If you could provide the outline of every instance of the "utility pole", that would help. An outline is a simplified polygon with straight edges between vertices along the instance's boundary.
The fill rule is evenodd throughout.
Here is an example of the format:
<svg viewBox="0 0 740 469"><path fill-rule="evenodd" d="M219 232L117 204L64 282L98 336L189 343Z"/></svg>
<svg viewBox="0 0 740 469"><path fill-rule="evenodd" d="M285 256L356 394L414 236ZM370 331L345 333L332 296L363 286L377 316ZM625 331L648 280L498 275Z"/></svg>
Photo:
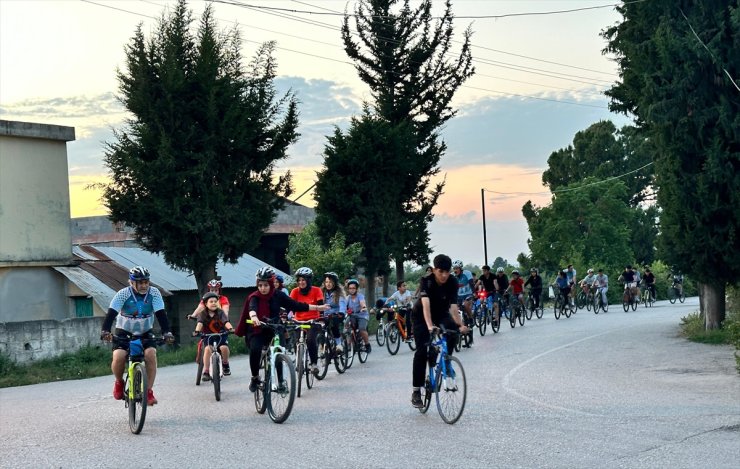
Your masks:
<svg viewBox="0 0 740 469"><path fill-rule="evenodd" d="M485 190L484 188L481 188L482 215L483 230L483 234L484 254L485 265L488 265L487 248L486 225L485 202L484 194Z"/></svg>

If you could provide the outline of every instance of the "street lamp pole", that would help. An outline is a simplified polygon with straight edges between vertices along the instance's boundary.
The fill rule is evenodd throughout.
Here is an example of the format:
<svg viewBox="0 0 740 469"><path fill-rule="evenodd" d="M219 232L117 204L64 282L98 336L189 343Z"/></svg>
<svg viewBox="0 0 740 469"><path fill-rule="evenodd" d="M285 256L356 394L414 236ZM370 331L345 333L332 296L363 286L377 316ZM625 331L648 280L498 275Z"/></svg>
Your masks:
<svg viewBox="0 0 740 469"><path fill-rule="evenodd" d="M484 194L485 190L484 188L481 188L481 193L482 213L483 233L484 255L485 265L488 265L487 248L486 225L485 202Z"/></svg>

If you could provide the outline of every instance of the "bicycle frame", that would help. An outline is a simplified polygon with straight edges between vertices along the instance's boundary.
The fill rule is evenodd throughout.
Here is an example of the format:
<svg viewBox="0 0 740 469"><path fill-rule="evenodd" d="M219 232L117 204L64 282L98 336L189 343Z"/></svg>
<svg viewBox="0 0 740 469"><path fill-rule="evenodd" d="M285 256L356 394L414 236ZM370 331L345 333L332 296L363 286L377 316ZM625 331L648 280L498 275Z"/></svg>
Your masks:
<svg viewBox="0 0 740 469"><path fill-rule="evenodd" d="M224 378L223 369L222 356L220 352L220 338L228 336L228 332L223 332L221 333L215 333L201 334L201 339L204 343L203 346L203 355L205 351L205 347L211 348L211 353L216 355L218 358L220 366L219 373L219 377ZM218 336L219 340L217 341L211 341ZM204 356L200 359L204 359Z"/></svg>

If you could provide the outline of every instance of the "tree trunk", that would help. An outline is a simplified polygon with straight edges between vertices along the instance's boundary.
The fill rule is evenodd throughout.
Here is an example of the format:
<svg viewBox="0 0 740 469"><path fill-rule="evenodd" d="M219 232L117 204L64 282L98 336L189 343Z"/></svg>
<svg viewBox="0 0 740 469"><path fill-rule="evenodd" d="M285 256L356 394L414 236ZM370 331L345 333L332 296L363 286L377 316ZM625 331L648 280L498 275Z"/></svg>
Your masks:
<svg viewBox="0 0 740 469"><path fill-rule="evenodd" d="M700 295L700 304L705 320L705 329L708 330L720 328L725 318L725 284L720 282L708 284L704 283L699 283Z"/></svg>
<svg viewBox="0 0 740 469"><path fill-rule="evenodd" d="M396 265L396 273L397 281L400 281L405 280L405 276L404 263L402 260L397 260L395 261Z"/></svg>
<svg viewBox="0 0 740 469"><path fill-rule="evenodd" d="M383 289L382 287L383 296L387 298L389 296L389 280L388 275L384 275L383 278Z"/></svg>
<svg viewBox="0 0 740 469"><path fill-rule="evenodd" d="M366 283L365 298L367 307L370 308L374 307L376 299L375 296L375 275L366 275L365 280L366 278Z"/></svg>
<svg viewBox="0 0 740 469"><path fill-rule="evenodd" d="M215 263L205 266L197 272L194 272L194 276L196 280L199 296L203 296L208 290L208 282L216 277L216 268Z"/></svg>

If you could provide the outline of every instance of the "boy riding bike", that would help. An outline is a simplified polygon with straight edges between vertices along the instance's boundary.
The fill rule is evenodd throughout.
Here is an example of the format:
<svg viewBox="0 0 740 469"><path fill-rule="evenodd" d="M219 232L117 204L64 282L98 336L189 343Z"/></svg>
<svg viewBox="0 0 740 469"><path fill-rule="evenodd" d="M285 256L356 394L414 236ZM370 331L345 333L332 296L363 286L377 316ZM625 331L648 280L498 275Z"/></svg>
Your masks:
<svg viewBox="0 0 740 469"><path fill-rule="evenodd" d="M193 336L197 336L203 333L212 334L229 332L233 334L234 330L225 313L219 306L219 295L213 292L208 292L203 296L202 301L206 309L196 316L197 322ZM220 337L218 347L223 359L223 374L227 376L231 374L230 370L229 359L230 350L228 346L228 339L225 335ZM202 377L202 381L211 381L210 371L211 347L206 346L204 350L204 356L203 361L204 369Z"/></svg>

